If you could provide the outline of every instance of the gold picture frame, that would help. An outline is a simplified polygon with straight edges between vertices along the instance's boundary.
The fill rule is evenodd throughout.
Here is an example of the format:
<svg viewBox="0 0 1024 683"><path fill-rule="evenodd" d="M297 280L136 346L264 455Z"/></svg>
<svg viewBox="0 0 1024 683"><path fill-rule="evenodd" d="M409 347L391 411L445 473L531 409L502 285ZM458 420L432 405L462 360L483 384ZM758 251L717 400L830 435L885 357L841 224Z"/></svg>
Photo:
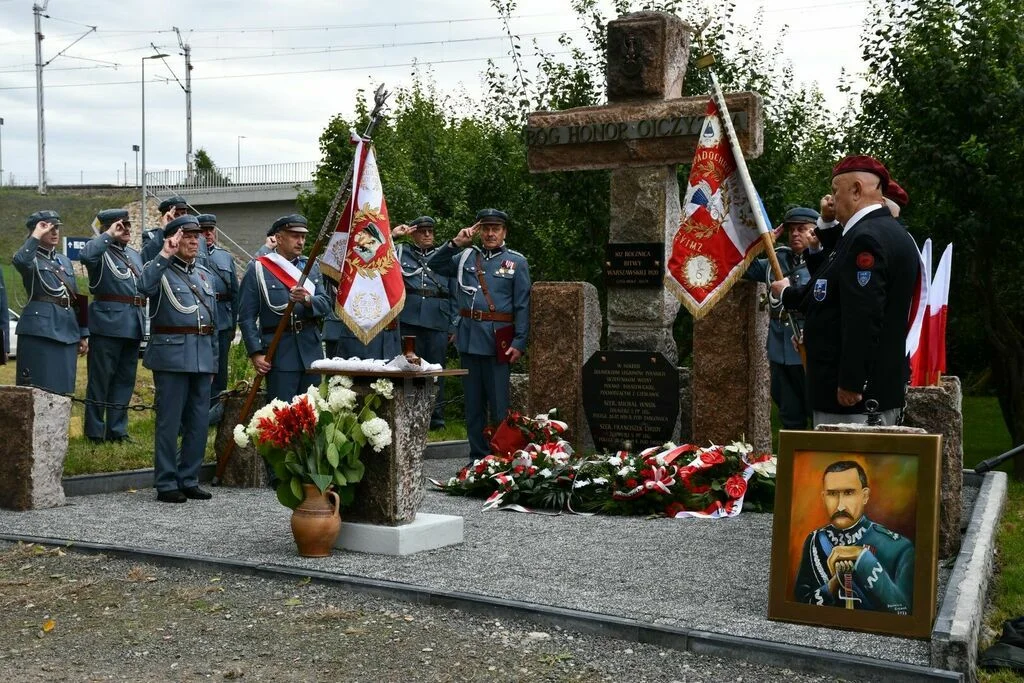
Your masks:
<svg viewBox="0 0 1024 683"><path fill-rule="evenodd" d="M941 435L782 431L779 442L768 619L924 639L930 638L936 607L937 562Z"/></svg>

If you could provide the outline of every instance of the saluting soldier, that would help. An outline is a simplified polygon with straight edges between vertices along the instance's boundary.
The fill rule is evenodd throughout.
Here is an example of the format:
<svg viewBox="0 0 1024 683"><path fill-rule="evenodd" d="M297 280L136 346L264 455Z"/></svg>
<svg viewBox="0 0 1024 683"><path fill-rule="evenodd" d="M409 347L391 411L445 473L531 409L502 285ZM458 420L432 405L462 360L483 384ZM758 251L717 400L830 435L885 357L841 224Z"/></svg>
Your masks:
<svg viewBox="0 0 1024 683"><path fill-rule="evenodd" d="M307 220L303 215L293 214L278 219L271 228L278 241L275 250L250 262L243 277L239 292L238 322L249 357L256 371L266 376L268 400L275 398L289 401L312 385L319 385L321 375L307 372L313 361L323 358L319 323L331 308L331 301L324 287L319 269L315 264L305 282L298 282L307 260L303 253L307 232ZM271 363L265 357L288 301L295 302L290 316Z"/></svg>
<svg viewBox="0 0 1024 683"><path fill-rule="evenodd" d="M798 311L787 317L781 301L769 296L768 300L770 317L766 348L770 369L772 399L778 407L780 420L784 429L806 430L811 411L807 396L804 369L800 355L793 343L794 330L790 323L797 324L797 332L802 329L803 317ZM809 282L810 277L805 259L805 252L819 243L814 230L819 213L811 208L795 207L786 213L780 230L789 229L789 245L779 245L774 249L783 274L793 286L803 286ZM767 257L753 261L744 275L744 279L771 284L774 275Z"/></svg>
<svg viewBox="0 0 1024 683"><path fill-rule="evenodd" d="M218 344L219 352L218 371L212 386L211 401L211 408L215 409L222 404L215 398L227 388L230 345L234 337L237 320L236 305L239 287L235 262L230 252L218 245L217 217L212 214L200 214L197 218L208 246L208 256L205 266L213 275L212 281L216 292ZM221 411L217 411L214 421L219 421Z"/></svg>
<svg viewBox="0 0 1024 683"><path fill-rule="evenodd" d="M80 260L88 271L92 302L89 307L90 343L88 353L87 405L85 412L85 435L93 442L129 440L127 407L104 407L101 402L128 406L135 386L139 347L143 336L146 299L138 290L143 266L141 255L129 246L131 227L126 209L110 209L99 212L97 219L104 231L89 241L81 251Z"/></svg>
<svg viewBox="0 0 1024 683"><path fill-rule="evenodd" d="M445 365L449 338L454 332L452 305L453 279L436 273L426 264L437 249L434 244L435 220L429 216L420 216L406 225L398 225L392 232L393 237L410 236L413 242L411 246L400 243L396 247L405 285L406 297L404 306L400 316L401 336L415 336L417 355L434 364ZM430 422L430 429L444 428L444 381L439 384L434 410Z"/></svg>
<svg viewBox="0 0 1024 683"><path fill-rule="evenodd" d="M508 249L505 243L508 217L504 212L494 209L484 209L477 214L475 224L462 230L451 240L434 252L426 263L435 273L456 279L456 302L460 318L456 335L456 346L460 353L461 367L470 371L463 379L465 413L471 456L477 460L491 453L484 431L487 422L495 424L506 416L509 403L510 364L518 360L526 348L529 329L529 301L531 282L526 258L518 252ZM478 232L481 239L481 246L471 245Z"/></svg>
<svg viewBox="0 0 1024 683"><path fill-rule="evenodd" d="M263 256L273 251L276 247L276 232L272 226L267 232L264 244L259 248L255 254L255 257Z"/></svg>
<svg viewBox="0 0 1024 683"><path fill-rule="evenodd" d="M160 225L143 233L142 247L141 254L144 263L149 263L160 251L163 240L163 230L169 222L179 217L189 214L190 206L185 198L178 194L161 201L158 207L160 214ZM199 248L196 259L199 264L205 266L208 256L208 250L205 237L200 234L199 241Z"/></svg>
<svg viewBox="0 0 1024 683"><path fill-rule="evenodd" d="M22 313L16 329L19 339L16 368L18 385L34 385L57 393L72 394L75 388L77 365L76 355L85 355L88 350L89 327L80 324L78 294L72 262L56 249L60 239L61 218L56 211L47 210L34 213L25 221L30 235L11 261L20 274L29 300Z"/></svg>
<svg viewBox="0 0 1024 683"><path fill-rule="evenodd" d="M155 387L156 421L154 456L154 474L158 501L172 503L209 499L211 494L199 487L199 474L206 446L211 382L217 371L216 299L212 274L197 262L200 227L195 216L185 215L170 221L165 228L160 252L143 269L140 291L150 298L151 336L142 364L153 371ZM179 456L176 446L179 432L182 436Z"/></svg>

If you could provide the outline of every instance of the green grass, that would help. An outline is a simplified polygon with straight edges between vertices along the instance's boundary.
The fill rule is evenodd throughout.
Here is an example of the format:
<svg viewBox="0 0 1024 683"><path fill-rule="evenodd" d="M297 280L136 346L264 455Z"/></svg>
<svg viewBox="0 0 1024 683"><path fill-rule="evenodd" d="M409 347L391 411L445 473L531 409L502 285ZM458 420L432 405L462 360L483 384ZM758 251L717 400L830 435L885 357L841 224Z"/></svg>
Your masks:
<svg viewBox="0 0 1024 683"><path fill-rule="evenodd" d="M997 572L989 591L990 607L986 617L987 624L997 635L1001 633L1003 621L1024 615L1024 482L1011 482L1008 489L1007 501L998 536ZM1005 683L1024 680L1023 676L1005 670L993 672L979 671L979 681L986 683ZM984 650L991 643L981 643L980 649Z"/></svg>

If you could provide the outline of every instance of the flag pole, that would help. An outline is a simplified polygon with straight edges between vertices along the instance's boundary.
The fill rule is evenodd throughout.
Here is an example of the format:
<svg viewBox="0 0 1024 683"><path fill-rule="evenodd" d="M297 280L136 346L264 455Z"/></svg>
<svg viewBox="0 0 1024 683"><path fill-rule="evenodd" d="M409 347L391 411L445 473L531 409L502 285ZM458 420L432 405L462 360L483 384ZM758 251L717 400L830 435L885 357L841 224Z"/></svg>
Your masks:
<svg viewBox="0 0 1024 683"><path fill-rule="evenodd" d="M707 53L697 60L697 67L707 69L713 88L713 96L719 116L733 155L737 170L741 180L761 238L764 243L767 256L776 280L782 280L784 275L776 254L773 235L767 224L754 186L746 164L744 155L734 128L723 93L716 75L711 67L715 64L714 56ZM796 324L791 312L783 311L793 331L793 335L804 367L806 369L806 352L803 342L803 332ZM697 33L697 38L703 49L701 34L707 23Z"/></svg>
<svg viewBox="0 0 1024 683"><path fill-rule="evenodd" d="M338 207L348 203L355 166L354 161L349 167L325 217L315 242L310 250L305 266L297 282L297 286L301 286L308 277L318 257L326 246L336 224ZM382 83L375 92L374 97L375 105L370 114L369 122L362 136L363 140L369 141L382 117L385 102L389 94ZM271 363L284 332L288 325L294 304L290 299L282 314L265 356L266 363ZM250 415L264 375L257 373L252 383L245 403L238 417L238 423L244 424ZM234 452L235 442L230 438L218 459L215 475L212 482L215 486L219 484L228 463Z"/></svg>

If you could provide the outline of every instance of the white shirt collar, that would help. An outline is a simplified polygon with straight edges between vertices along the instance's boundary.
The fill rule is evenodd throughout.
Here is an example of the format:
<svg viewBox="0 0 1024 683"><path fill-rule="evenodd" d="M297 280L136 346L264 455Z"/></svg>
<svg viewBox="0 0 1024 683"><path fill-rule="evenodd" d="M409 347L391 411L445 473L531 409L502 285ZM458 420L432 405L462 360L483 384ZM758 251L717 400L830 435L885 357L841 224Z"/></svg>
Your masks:
<svg viewBox="0 0 1024 683"><path fill-rule="evenodd" d="M880 208L883 208L884 205L880 203L876 203L864 207L856 212L847 222L843 229L843 237L855 226L857 222L863 218L869 213Z"/></svg>

